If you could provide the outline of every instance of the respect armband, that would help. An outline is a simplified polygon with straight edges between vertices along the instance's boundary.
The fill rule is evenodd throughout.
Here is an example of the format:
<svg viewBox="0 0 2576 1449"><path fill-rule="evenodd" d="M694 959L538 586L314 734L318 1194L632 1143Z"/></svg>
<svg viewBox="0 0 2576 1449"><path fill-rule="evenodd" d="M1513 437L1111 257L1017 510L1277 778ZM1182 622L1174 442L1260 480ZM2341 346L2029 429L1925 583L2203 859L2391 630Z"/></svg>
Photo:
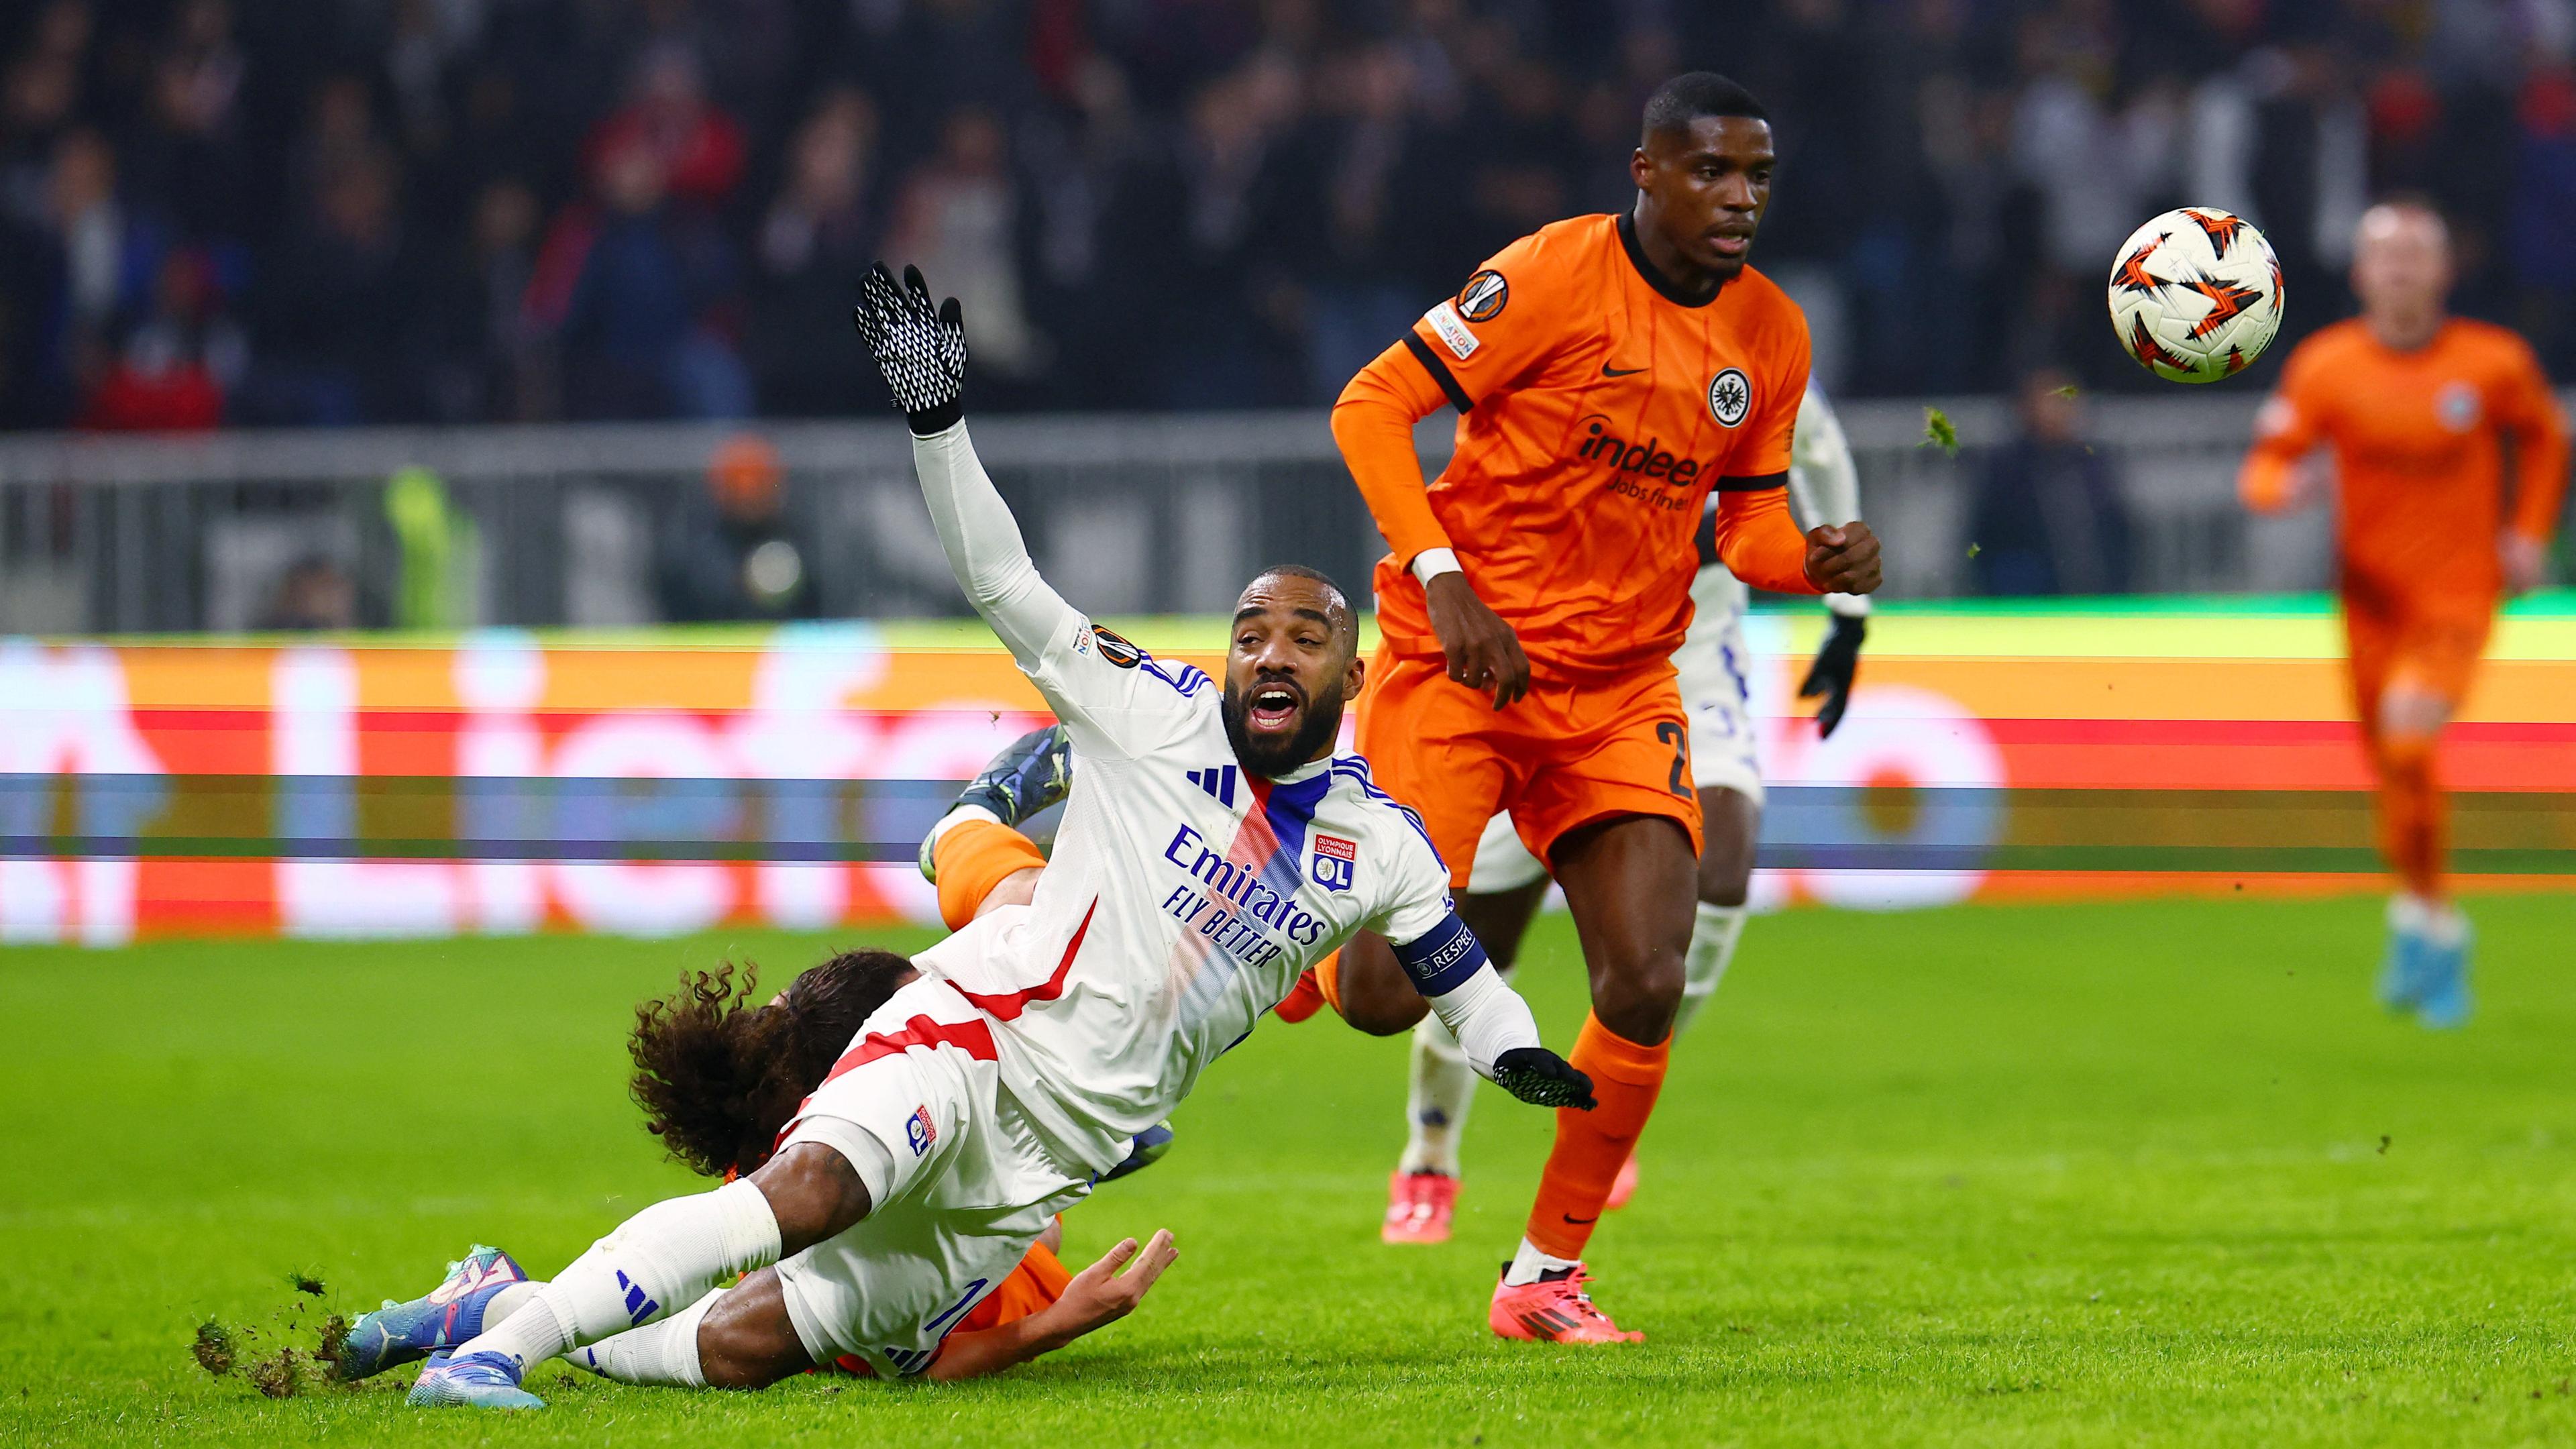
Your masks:
<svg viewBox="0 0 2576 1449"><path fill-rule="evenodd" d="M1435 928L1409 943L1393 944L1395 956L1419 992L1426 997L1442 996L1462 986L1487 964L1487 954L1473 933L1453 910Z"/></svg>

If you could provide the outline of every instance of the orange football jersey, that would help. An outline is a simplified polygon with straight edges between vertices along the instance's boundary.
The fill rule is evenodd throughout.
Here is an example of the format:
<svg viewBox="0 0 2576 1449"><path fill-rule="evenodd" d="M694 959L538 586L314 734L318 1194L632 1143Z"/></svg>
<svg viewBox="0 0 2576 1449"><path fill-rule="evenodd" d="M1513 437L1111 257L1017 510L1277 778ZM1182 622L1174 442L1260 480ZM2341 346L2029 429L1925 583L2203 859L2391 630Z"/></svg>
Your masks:
<svg viewBox="0 0 2576 1449"><path fill-rule="evenodd" d="M2240 484L2249 503L2272 508L2287 500L2289 467L2321 445L2332 449L2340 492L2339 543L2346 591L2484 613L2500 593L2499 533L2507 526L2538 542L2551 537L2567 481L2567 428L2530 347L2508 329L2465 319L2448 320L2428 345L2408 353L2385 347L2358 318L2331 325L2300 344L2287 363L2278 392L2265 405ZM2511 515L2508 519L2506 437L2513 438Z"/></svg>
<svg viewBox="0 0 2576 1449"><path fill-rule="evenodd" d="M1722 489L1719 540L1748 581L1770 589L1815 592L1803 575L1804 541L1787 513L1785 487L1794 419L1806 386L1810 343L1803 314L1774 283L1748 267L1711 298L1694 303L1660 276L1642 254L1627 216L1591 215L1550 225L1502 250L1357 379L1336 408L1335 431L1395 553L1378 564L1374 581L1383 635L1398 656L1437 657L1440 649L1409 562L1427 547L1453 547L1478 595L1515 629L1535 668L1557 674L1618 671L1667 660L1690 622L1689 587L1700 560L1692 537L1710 489ZM1401 484L1382 477L1347 409L1396 400L1411 420L1447 401L1457 408L1456 455L1423 497L1407 445Z"/></svg>

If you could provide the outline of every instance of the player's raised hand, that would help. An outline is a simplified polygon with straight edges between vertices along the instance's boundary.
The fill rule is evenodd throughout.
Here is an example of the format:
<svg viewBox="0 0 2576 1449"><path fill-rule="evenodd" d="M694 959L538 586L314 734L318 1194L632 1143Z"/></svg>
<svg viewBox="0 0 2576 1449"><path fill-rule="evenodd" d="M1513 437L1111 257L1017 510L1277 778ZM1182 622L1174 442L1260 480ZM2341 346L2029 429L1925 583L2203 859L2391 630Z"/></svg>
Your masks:
<svg viewBox="0 0 2576 1449"><path fill-rule="evenodd" d="M955 297L935 304L918 267L908 266L899 285L881 261L862 282L862 298L852 313L855 327L875 358L897 408L905 412L914 434L926 437L945 430L963 417L961 399L966 363L966 346L960 306Z"/></svg>
<svg viewBox="0 0 2576 1449"><path fill-rule="evenodd" d="M1846 712L1866 631L1866 618L1834 613L1830 631L1798 691L1799 698L1822 698L1816 714L1820 738L1830 737Z"/></svg>
<svg viewBox="0 0 2576 1449"><path fill-rule="evenodd" d="M1134 1237L1125 1238L1098 1261L1072 1277L1057 1304L1078 1336L1131 1314L1162 1273L1175 1261L1179 1253L1172 1233L1159 1229L1141 1249Z"/></svg>
<svg viewBox="0 0 2576 1449"><path fill-rule="evenodd" d="M1481 692L1490 691L1497 711L1527 694L1531 679L1531 667L1513 629L1477 596L1461 571L1436 574L1425 586L1428 614L1445 656L1449 678Z"/></svg>
<svg viewBox="0 0 2576 1449"><path fill-rule="evenodd" d="M1492 1080L1517 1099L1534 1105L1592 1110L1597 1106L1590 1077L1544 1047L1522 1047L1502 1052L1495 1060Z"/></svg>
<svg viewBox="0 0 2576 1449"><path fill-rule="evenodd" d="M1825 525L1809 531L1804 570L1808 581L1821 592L1863 594L1875 591L1882 581L1880 542L1866 523L1857 520L1843 525Z"/></svg>

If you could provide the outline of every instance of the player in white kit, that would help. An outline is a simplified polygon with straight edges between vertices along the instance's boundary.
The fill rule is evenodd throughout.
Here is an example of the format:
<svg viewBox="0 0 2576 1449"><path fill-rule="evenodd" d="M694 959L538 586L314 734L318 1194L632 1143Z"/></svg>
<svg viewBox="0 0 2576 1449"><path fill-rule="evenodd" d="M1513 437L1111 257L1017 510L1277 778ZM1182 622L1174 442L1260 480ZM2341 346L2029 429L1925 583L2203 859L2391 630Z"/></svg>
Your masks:
<svg viewBox="0 0 2576 1449"><path fill-rule="evenodd" d="M1743 629L1749 591L1716 557L1704 523L1692 623L1673 659L1690 729L1688 753L1705 823L1697 912L1673 1034L1685 1030L1718 987L1740 935L1764 796ZM1391 1183L1381 1238L1390 1243L1434 1243L1448 1240L1460 1178L1458 1145L1475 1082L1453 1039L1435 1018L1426 1017L1414 1030L1407 1110L1408 1139ZM1479 843L1462 914L1507 974L1548 883L1547 868L1526 849L1506 812L1491 819ZM1851 522L1859 517L1856 470L1841 426L1822 394L1810 386L1796 417L1788 490L1800 528ZM1832 621L1827 639L1800 689L1801 697L1822 697L1817 716L1822 734L1830 735L1847 706L1869 610L1867 596L1830 593L1824 600ZM1620 1206L1634 1187L1633 1155L1613 1189L1609 1206Z"/></svg>
<svg viewBox="0 0 2576 1449"><path fill-rule="evenodd" d="M1475 1070L1536 1105L1590 1107L1590 1081L1541 1044L1528 1007L1496 974L1448 899L1447 872L1412 813L1372 786L1364 760L1332 754L1342 706L1361 686L1355 619L1338 590L1307 569L1267 570L1241 596L1223 690L1194 667L1163 664L1090 622L1037 575L1014 520L976 458L961 418L966 345L955 299L935 307L916 270L899 285L878 267L855 319L910 424L923 496L959 584L1062 720L1080 762L1051 861L1028 904L990 911L909 963L913 973L875 1010L756 1171L715 1191L658 1203L631 1218L500 1321L429 1364L411 1393L413 1404L542 1407L520 1384L530 1365L595 1344L589 1359L662 1365L660 1382L705 1382L706 1350L720 1350L731 1387L754 1387L847 1354L891 1378L929 1369L955 1321L1020 1262L1033 1240L1185 1097L1204 1068L1243 1039L1311 964L1363 928L1384 934ZM1003 827L952 813L942 831Z"/></svg>

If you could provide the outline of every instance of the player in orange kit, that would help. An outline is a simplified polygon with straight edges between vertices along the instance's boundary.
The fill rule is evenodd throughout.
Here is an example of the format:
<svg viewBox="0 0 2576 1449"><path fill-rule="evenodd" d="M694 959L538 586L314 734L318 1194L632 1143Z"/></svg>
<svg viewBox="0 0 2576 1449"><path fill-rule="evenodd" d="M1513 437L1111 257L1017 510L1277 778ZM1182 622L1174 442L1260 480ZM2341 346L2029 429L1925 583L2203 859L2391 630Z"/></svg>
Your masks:
<svg viewBox="0 0 2576 1449"><path fill-rule="evenodd" d="M2500 596L2538 584L2567 481L2568 433L2535 357L2522 339L2499 327L2446 315L2453 260L2443 220L2424 204L2401 202L2373 207L2360 223L2351 277L2362 315L2324 329L2297 347L2263 413L2239 483L2248 504L2270 512L2314 498L2325 486L2311 455L2329 449L2339 483L2341 592L2359 720L2377 777L2381 848L2398 878L2380 996L2394 1010L2414 1009L2427 1026L2456 1026L2468 1016L2468 922L2448 898L2443 878L2446 808L2434 768L2439 735L2465 696Z"/></svg>
<svg viewBox="0 0 2576 1449"><path fill-rule="evenodd" d="M1689 623L1703 501L1717 489L1716 550L1740 579L1776 591L1868 593L1879 584L1879 544L1863 523L1799 532L1785 498L1792 425L1807 384L1809 337L1799 308L1745 261L1769 196L1774 159L1770 126L1755 98L1724 77L1695 72L1666 83L1649 102L1631 169L1639 194L1632 212L1557 222L1505 248L1348 384L1332 415L1339 447L1393 551L1376 569L1382 642L1359 710L1358 743L1383 787L1414 806L1462 889L1487 820L1503 810L1564 889L1589 968L1593 1007L1571 1055L1595 1083L1596 1111L1563 1114L1523 1241L1494 1293L1488 1322L1503 1337L1571 1342L1633 1341L1589 1301L1581 1256L1662 1083L1692 929L1701 823L1672 656ZM1424 1009L1385 943L1362 934L1320 984L1353 1025L1380 1032L1408 1029ZM1412 425L1445 403L1459 410L1454 461L1426 490Z"/></svg>

